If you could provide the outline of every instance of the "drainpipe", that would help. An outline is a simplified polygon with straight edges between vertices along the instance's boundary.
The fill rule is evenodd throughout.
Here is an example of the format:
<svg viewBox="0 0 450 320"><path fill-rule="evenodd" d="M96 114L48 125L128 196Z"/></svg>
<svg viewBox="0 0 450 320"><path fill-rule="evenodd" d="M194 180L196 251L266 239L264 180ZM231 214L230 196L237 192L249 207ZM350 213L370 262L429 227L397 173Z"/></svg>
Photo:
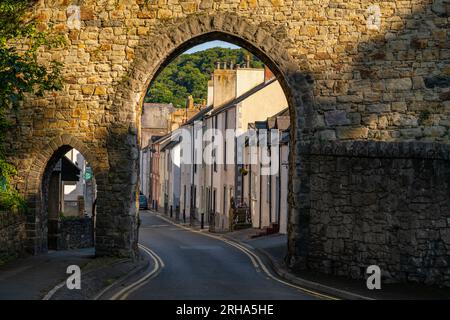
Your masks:
<svg viewBox="0 0 450 320"><path fill-rule="evenodd" d="M278 215L277 220L278 218L278 224L280 227L281 220L280 222L281 212L281 177L282 179L281 168L282 157L281 150L281 145L280 143L278 147L279 149L279 154L278 173L279 177L278 182L278 202L277 207Z"/></svg>
<svg viewBox="0 0 450 320"><path fill-rule="evenodd" d="M259 167L259 181L260 187L259 194L260 192L259 199L259 227L261 230L262 226L262 178L261 173L262 165L260 162Z"/></svg>
<svg viewBox="0 0 450 320"><path fill-rule="evenodd" d="M214 161L212 161L212 163L210 166L210 183L211 181L210 188L210 211L214 208L213 201L213 183L214 165ZM214 219L214 223L210 218L208 218L210 227L210 232L211 230L211 225L213 225L214 226L213 228L215 229L215 213L214 213L212 218ZM211 117L212 125L213 128L215 128L214 125L214 119L215 118ZM207 216L211 217L211 212L209 212ZM214 144L214 141L215 139L214 134L212 140Z"/></svg>
<svg viewBox="0 0 450 320"><path fill-rule="evenodd" d="M251 162L249 159L249 163L248 184L248 196L249 214L251 218L252 216L252 201L253 201L251 197L251 193L252 177L252 167Z"/></svg>
<svg viewBox="0 0 450 320"><path fill-rule="evenodd" d="M271 174L267 176L268 178L270 183L268 184L269 190L269 224L272 223L272 183L273 183L272 179L272 175ZM271 146L272 148L271 144L268 149L269 153L269 157L271 157ZM272 164L270 160L269 165L269 169L271 165Z"/></svg>
<svg viewBox="0 0 450 320"><path fill-rule="evenodd" d="M193 198L194 184L194 179L195 181L194 174L195 176L194 169L195 165L196 167L195 160L195 153L194 155L195 150L194 145L195 147L195 121L192 125L192 136L191 134L192 139L191 160L192 160L191 171L191 178L190 197L191 201L190 202L190 213L189 211L190 217L190 225L193 225L195 218L193 220L193 215L195 215L195 206L194 204L196 199Z"/></svg>

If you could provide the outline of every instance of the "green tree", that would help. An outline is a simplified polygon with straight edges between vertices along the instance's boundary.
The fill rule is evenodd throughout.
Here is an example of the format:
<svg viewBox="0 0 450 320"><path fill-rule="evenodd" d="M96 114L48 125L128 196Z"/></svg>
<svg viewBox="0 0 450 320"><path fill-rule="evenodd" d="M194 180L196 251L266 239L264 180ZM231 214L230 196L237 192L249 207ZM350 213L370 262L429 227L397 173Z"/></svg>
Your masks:
<svg viewBox="0 0 450 320"><path fill-rule="evenodd" d="M16 169L6 161L4 146L6 131L11 127L6 117L9 112L16 112L26 93L42 96L47 90L58 90L62 88L62 80L60 75L61 63L51 60L48 65L38 63L38 50L42 47L52 47L61 46L64 42L62 37L52 35L48 32L38 30L36 21L27 14L37 0L0 0L0 209L10 209L24 206L24 202L15 190L10 185L11 177L16 174Z"/></svg>
<svg viewBox="0 0 450 320"><path fill-rule="evenodd" d="M246 50L241 48L237 49L221 48L217 47L190 54L183 54L179 56L166 66L152 84L149 89L146 96L146 102L165 103L171 103L177 107L184 107L187 96L192 95L197 104L207 97L207 83L214 68L216 62L232 62L236 64L243 64L247 55L253 57L251 61L251 66L255 68L263 67L263 63L256 57L252 55Z"/></svg>

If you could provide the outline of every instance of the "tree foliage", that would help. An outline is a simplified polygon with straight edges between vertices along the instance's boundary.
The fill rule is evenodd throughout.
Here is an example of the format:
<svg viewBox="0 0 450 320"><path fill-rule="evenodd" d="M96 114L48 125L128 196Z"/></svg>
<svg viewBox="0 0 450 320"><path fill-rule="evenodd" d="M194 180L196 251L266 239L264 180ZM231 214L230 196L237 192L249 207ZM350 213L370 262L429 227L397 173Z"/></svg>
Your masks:
<svg viewBox="0 0 450 320"><path fill-rule="evenodd" d="M146 102L165 103L171 103L177 107L184 107L187 96L192 94L194 101L198 103L207 98L207 83L213 71L216 62L228 62L232 61L235 64L243 64L247 55L252 56L251 67L263 67L263 63L257 58L248 53L245 49L233 49L216 47L190 54L183 54L179 56L166 66L151 85L147 93Z"/></svg>
<svg viewBox="0 0 450 320"><path fill-rule="evenodd" d="M38 62L38 50L43 47L52 47L61 46L64 42L62 37L54 36L47 32L38 30L38 24L29 13L36 0L0 0L0 209L9 209L23 206L23 201L15 190L10 185L11 177L16 174L15 168L5 160L4 140L6 131L11 127L6 117L7 113L18 109L26 93L42 96L46 90L58 90L62 88L62 82L60 74L61 62L51 61L46 66Z"/></svg>

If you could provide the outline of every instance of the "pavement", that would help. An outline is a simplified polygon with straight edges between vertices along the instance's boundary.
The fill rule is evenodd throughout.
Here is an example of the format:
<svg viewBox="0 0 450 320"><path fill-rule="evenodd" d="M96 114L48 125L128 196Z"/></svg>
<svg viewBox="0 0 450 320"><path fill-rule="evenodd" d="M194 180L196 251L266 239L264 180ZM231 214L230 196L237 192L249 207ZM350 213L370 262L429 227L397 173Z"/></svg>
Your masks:
<svg viewBox="0 0 450 320"><path fill-rule="evenodd" d="M278 276L291 283L326 294L343 299L374 300L446 300L450 299L450 290L433 286L429 286L410 283L406 284L402 283L399 284L383 283L381 290L369 290L366 286L366 279L358 280L311 271L294 272L287 268L284 260L287 254L287 235L277 234L253 237L260 234L262 230L250 228L221 234L222 237L243 244L257 252ZM196 224L193 229L200 229Z"/></svg>
<svg viewBox="0 0 450 320"><path fill-rule="evenodd" d="M83 269L81 283L81 290L69 290L66 286L62 286L51 298L51 300L98 300L109 299L111 296L110 292L115 292L121 289L127 282L132 280L148 268L151 267L151 260L142 257L136 261L129 259L97 258Z"/></svg>
<svg viewBox="0 0 450 320"><path fill-rule="evenodd" d="M98 298L99 293L119 284L147 267L150 262L147 258L134 261L127 259L105 258L95 258L94 248L85 249L58 251L52 251L46 254L31 256L16 260L0 267L0 300L88 300ZM66 273L68 265L78 265L81 269L81 290L68 290L64 283L70 275Z"/></svg>
<svg viewBox="0 0 450 320"><path fill-rule="evenodd" d="M44 255L30 256L13 261L0 267L0 300L40 300L56 285L64 280L69 276L66 272L69 265L78 265L81 269L94 259L94 248L66 251L54 251Z"/></svg>

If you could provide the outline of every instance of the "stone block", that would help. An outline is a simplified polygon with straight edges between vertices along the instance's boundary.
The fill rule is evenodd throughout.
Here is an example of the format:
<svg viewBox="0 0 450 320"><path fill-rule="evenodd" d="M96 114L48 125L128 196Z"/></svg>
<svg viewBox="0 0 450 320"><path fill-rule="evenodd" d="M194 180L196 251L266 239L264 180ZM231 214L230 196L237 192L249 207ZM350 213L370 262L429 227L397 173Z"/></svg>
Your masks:
<svg viewBox="0 0 450 320"><path fill-rule="evenodd" d="M390 79L386 80L386 89L389 91L404 91L411 90L412 88L412 82L411 78L400 78L396 79Z"/></svg>
<svg viewBox="0 0 450 320"><path fill-rule="evenodd" d="M369 129L365 127L354 128L352 127L344 127L342 128L337 128L337 137L340 139L348 140L349 139L365 139L368 137L368 133Z"/></svg>
<svg viewBox="0 0 450 320"><path fill-rule="evenodd" d="M348 119L347 114L345 111L341 110L335 110L331 111L325 112L325 121L326 125L331 126L335 126L346 125L350 124L350 119Z"/></svg>

